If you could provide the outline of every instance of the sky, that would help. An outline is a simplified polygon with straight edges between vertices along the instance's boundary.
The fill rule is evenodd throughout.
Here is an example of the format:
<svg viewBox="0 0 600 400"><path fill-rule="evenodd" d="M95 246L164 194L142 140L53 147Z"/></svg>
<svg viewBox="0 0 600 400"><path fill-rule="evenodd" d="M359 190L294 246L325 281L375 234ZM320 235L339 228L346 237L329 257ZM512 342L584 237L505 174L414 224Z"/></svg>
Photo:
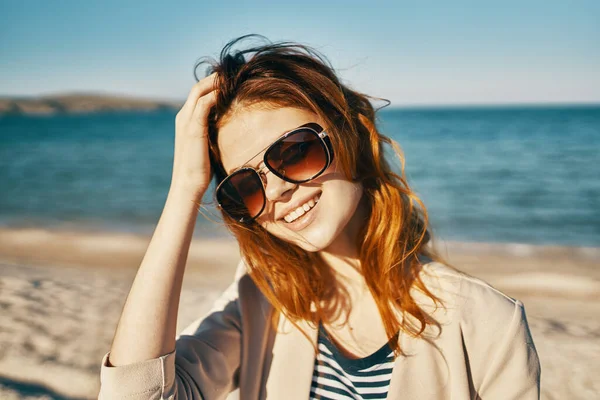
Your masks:
<svg viewBox="0 0 600 400"><path fill-rule="evenodd" d="M248 33L259 33L274 41L286 40L310 45L328 58L344 83L361 92L391 100L393 106L528 103L600 103L600 1L527 1L365 1L220 1L84 1L0 0L0 96L30 96L78 92L112 94L169 100L184 100L195 81L193 71L194 63L202 56L216 56L229 40Z"/></svg>

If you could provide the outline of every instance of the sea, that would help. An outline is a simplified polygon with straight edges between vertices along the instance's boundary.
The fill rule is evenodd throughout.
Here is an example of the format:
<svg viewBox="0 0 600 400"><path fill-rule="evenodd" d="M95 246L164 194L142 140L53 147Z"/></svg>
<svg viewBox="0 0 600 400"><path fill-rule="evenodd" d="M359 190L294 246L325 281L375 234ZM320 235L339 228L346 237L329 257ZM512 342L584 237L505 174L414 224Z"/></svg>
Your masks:
<svg viewBox="0 0 600 400"><path fill-rule="evenodd" d="M381 132L395 140L402 148L408 182L425 204L434 236L449 241L600 247L600 105L479 106L386 108L377 112L377 125ZM38 116L0 116L0 228L36 227L55 229L152 233L159 218L168 192L172 172L175 109L147 112L112 112L88 114ZM214 206L214 184L203 199L207 204L198 218L195 236L229 237ZM387 147L386 155L399 171L400 162Z"/></svg>

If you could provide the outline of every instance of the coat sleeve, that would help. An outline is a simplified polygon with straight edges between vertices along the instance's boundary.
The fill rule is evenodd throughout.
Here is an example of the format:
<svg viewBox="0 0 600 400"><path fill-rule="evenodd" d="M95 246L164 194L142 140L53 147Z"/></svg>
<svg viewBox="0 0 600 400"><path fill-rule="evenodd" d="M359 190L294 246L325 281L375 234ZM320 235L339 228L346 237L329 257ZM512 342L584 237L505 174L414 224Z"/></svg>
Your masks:
<svg viewBox="0 0 600 400"><path fill-rule="evenodd" d="M241 352L241 322L238 293L239 279L245 274L245 264L241 260L237 268L234 281L216 301L208 314L193 322L178 335L174 351L157 358L115 367L108 364L110 352L104 355L101 368L99 400L117 400L121 399L134 400L150 399L161 400L192 400L225 399L230 392L237 388L238 384Z"/></svg>
<svg viewBox="0 0 600 400"><path fill-rule="evenodd" d="M540 398L540 387L541 369L538 356L529 328L523 303L515 299L514 308L514 313L511 321L504 333L496 351L490 354L490 360L479 391L479 395L482 400L494 399L511 400L536 400Z"/></svg>

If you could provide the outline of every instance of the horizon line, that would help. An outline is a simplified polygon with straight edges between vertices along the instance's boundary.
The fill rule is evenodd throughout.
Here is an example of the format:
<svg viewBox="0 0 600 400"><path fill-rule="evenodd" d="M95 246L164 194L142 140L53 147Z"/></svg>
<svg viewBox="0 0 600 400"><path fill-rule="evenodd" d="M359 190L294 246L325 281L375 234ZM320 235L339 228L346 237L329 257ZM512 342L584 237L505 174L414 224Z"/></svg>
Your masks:
<svg viewBox="0 0 600 400"><path fill-rule="evenodd" d="M600 107L600 99L589 101L557 101L553 100L547 101L519 101L483 102L429 103L418 102L414 103L401 102L397 103L391 103L383 107L378 107L374 104L376 110L408 109L437 108L460 108L517 107ZM143 96L97 91L65 91L34 95L22 95L0 94L0 100L42 100L56 97L77 96L86 96L109 97L113 98L157 102L179 103L184 104L186 99L177 99L165 97L159 97Z"/></svg>

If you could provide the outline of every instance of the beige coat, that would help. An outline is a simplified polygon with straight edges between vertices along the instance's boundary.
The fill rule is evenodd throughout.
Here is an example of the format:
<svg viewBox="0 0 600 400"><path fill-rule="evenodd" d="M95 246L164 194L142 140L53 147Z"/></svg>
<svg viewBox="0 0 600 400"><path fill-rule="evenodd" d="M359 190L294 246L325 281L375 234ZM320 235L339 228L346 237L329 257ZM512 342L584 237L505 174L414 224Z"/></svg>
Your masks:
<svg viewBox="0 0 600 400"><path fill-rule="evenodd" d="M100 400L176 399L224 399L235 390L231 397L246 400L263 399L308 400L312 377L314 360L313 344L317 343L318 331L304 322L300 325L310 336L312 344L284 317L280 317L278 334L269 325L272 308L245 271L245 265L240 261L235 280L215 304L207 316L200 318L178 335L175 351L158 358L123 366L107 367L108 353L102 359ZM434 309L431 302L419 291L413 289L413 294L422 307L429 311L443 326L442 333L428 341L401 334L398 339L402 349L411 355L396 357L387 399L466 399L483 400L540 399L540 363L529 329L523 303L507 296L481 280L461 275L444 265L430 261L423 269L422 277L429 289L446 301L447 309Z"/></svg>

